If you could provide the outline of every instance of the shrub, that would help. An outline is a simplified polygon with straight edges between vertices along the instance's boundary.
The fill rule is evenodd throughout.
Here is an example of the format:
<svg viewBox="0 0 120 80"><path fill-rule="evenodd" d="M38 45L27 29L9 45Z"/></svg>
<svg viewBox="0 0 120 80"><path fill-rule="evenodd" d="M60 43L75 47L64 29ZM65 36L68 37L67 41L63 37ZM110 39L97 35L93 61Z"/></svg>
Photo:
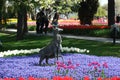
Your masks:
<svg viewBox="0 0 120 80"><path fill-rule="evenodd" d="M36 29L36 27L34 26L28 26L28 30L31 31L35 31Z"/></svg>
<svg viewBox="0 0 120 80"><path fill-rule="evenodd" d="M62 32L62 34L67 34L78 35L85 36L89 36L102 37L110 37L110 30L108 29L71 29L67 30L69 29L64 29Z"/></svg>
<svg viewBox="0 0 120 80"><path fill-rule="evenodd" d="M11 23L13 24L6 24L5 27L7 28L11 28L16 29L17 28L17 24Z"/></svg>

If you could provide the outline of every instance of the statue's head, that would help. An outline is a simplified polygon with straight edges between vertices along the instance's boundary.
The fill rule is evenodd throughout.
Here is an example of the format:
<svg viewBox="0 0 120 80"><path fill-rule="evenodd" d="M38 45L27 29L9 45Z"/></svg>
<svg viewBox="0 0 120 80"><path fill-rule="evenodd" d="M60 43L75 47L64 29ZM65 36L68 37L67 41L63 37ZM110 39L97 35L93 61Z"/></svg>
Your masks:
<svg viewBox="0 0 120 80"><path fill-rule="evenodd" d="M57 28L55 27L53 27L53 32L54 34L58 34L59 32Z"/></svg>
<svg viewBox="0 0 120 80"><path fill-rule="evenodd" d="M53 30L54 34L57 34L61 31L63 31L63 29L57 27L53 27Z"/></svg>

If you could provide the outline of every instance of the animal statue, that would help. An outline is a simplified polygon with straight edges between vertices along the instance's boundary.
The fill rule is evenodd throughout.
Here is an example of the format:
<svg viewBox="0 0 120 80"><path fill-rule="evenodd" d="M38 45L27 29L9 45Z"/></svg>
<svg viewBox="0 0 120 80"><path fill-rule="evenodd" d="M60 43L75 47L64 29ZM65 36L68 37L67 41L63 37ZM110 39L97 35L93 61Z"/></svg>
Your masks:
<svg viewBox="0 0 120 80"><path fill-rule="evenodd" d="M40 67L42 62L45 58L46 60L47 65L48 63L49 58L57 58L58 61L58 57L62 57L61 52L61 47L62 47L61 43L62 43L61 35L57 33L60 32L58 30L60 29L56 28L53 28L53 40L49 43L51 44L49 44L45 47L40 50L39 52L40 56L39 65L40 65ZM64 58L62 58L62 59L63 59Z"/></svg>

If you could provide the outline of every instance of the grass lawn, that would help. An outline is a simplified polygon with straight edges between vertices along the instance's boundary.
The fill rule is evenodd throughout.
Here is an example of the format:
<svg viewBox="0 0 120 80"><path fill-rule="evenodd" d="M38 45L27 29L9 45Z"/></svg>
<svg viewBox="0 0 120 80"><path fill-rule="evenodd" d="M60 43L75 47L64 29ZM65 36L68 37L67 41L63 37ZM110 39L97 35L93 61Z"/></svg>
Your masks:
<svg viewBox="0 0 120 80"><path fill-rule="evenodd" d="M113 46L113 44L112 43L108 43L93 41L85 40L73 39L63 38L62 46L67 47L77 47L82 49L86 49L90 50L90 53L86 53L90 55L103 56L113 56L120 57L120 44L117 44ZM20 41L16 41L15 37L17 36L14 34L10 34L0 33L0 40L1 40L3 44L3 48L0 49L0 51L12 50L17 49L31 49L40 48L45 46L50 42L52 38L49 36L25 36L25 39Z"/></svg>

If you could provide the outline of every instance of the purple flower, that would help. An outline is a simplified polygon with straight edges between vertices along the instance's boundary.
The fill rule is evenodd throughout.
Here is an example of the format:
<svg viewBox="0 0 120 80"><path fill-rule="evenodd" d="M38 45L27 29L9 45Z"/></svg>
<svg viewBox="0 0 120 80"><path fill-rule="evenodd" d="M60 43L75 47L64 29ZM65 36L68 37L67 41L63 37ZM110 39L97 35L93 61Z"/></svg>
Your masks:
<svg viewBox="0 0 120 80"><path fill-rule="evenodd" d="M28 56L14 57L0 58L0 78L6 78L4 77L12 78L16 78L21 77L28 78L30 76L37 78L41 78L45 77L50 79L54 77L52 76L55 76L55 70L57 69L55 65L53 65L54 63L54 59L49 59L49 61L48 63L52 65L50 66L40 66L38 65L39 61L39 57L38 55L34 55L32 56ZM69 67L73 68L76 67L76 63L81 65L74 69L70 69L68 75L72 75L73 76L79 80L79 78L82 78L86 75L90 77L90 78L94 77L89 74L87 74L87 71L91 70L92 65L92 64L96 65L98 70L100 70L104 69L104 72L106 76L107 77L120 76L120 58L114 57L99 57L90 55L78 54L65 54L63 55L64 63L64 64L62 63L63 65L61 66L65 66L65 63L68 68L68 65ZM68 64L68 62L70 59L72 63L71 67L70 65L69 66ZM89 62L90 63L93 62L95 63L90 64L91 66L88 66ZM60 57L59 60L61 62L63 61ZM46 62L44 60L42 64ZM101 72L96 73L98 74ZM69 61L69 63L69 64L71 63ZM72 72L76 71L75 72L75 73ZM104 67L101 67L102 66Z"/></svg>

